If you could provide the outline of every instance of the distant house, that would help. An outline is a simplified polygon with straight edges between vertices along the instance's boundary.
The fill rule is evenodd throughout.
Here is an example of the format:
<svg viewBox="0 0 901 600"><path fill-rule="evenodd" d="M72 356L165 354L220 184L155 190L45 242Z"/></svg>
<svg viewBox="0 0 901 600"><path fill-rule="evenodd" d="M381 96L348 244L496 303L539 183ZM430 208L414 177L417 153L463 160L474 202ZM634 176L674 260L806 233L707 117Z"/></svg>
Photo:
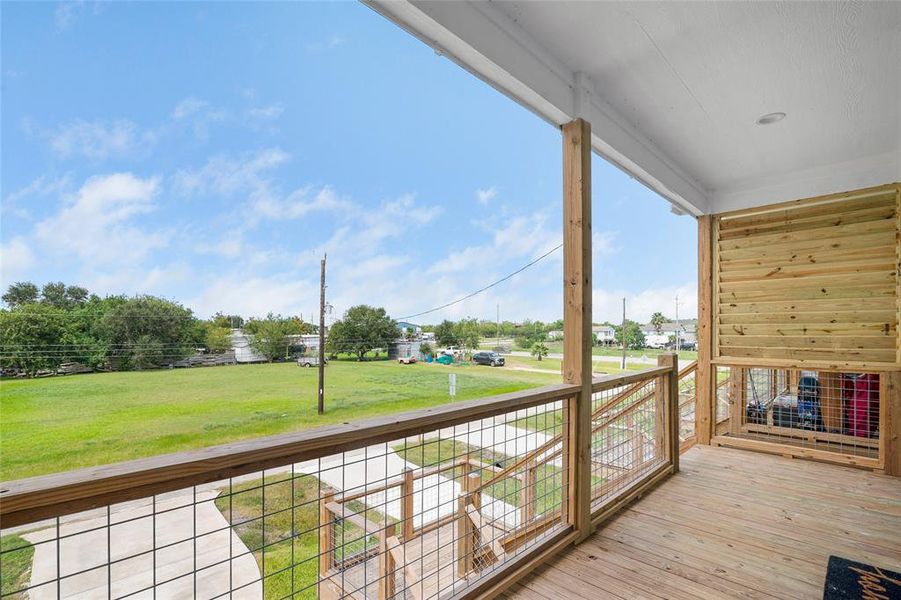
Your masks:
<svg viewBox="0 0 901 600"><path fill-rule="evenodd" d="M563 330L552 330L547 333L547 339L550 341L554 341L563 339Z"/></svg>
<svg viewBox="0 0 901 600"><path fill-rule="evenodd" d="M615 331L613 327L608 325L592 326L592 333L596 336L598 345L605 346L613 345L616 343L615 336Z"/></svg>
<svg viewBox="0 0 901 600"><path fill-rule="evenodd" d="M672 321L666 322L661 325L659 334L654 326L649 323L641 326L641 331L644 333L648 347L663 347L671 343L670 340L675 338L678 330L678 337L684 343L696 343L697 339L696 331L697 323L697 319L685 319L678 322Z"/></svg>
<svg viewBox="0 0 901 600"><path fill-rule="evenodd" d="M288 336L289 345L298 352L302 352L306 354L315 353L319 350L319 334L295 334Z"/></svg>
<svg viewBox="0 0 901 600"><path fill-rule="evenodd" d="M402 321L397 322L398 327L403 335L407 335L411 333L416 336L419 336L422 332L422 327L418 325L408 322Z"/></svg>
<svg viewBox="0 0 901 600"><path fill-rule="evenodd" d="M417 340L407 340L399 339L388 344L388 358L392 360L396 360L400 358L404 358L412 356L421 359L421 352L420 350L421 342Z"/></svg>
<svg viewBox="0 0 901 600"><path fill-rule="evenodd" d="M253 350L250 343L251 336L247 335L240 329L233 329L230 336L233 352L234 350L235 361L239 363L251 363L266 362L266 358Z"/></svg>

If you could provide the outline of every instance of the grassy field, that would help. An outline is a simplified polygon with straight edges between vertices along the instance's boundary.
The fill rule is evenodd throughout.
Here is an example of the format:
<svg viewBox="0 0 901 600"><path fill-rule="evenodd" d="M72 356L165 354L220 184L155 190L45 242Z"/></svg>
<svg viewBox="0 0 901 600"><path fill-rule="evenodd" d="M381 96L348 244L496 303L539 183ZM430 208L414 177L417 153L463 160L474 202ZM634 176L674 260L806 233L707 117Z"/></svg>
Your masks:
<svg viewBox="0 0 901 600"><path fill-rule="evenodd" d="M261 478L223 489L216 505L254 556L263 576L263 597L267 599L302 598L316 599L317 595L319 540L319 491L323 486L317 478L305 475L294 477L287 474L265 477L265 487ZM356 551L373 545L376 539L346 520L336 526L336 560L341 560L343 551ZM358 502L347 503L349 508L374 522L386 521L385 515Z"/></svg>
<svg viewBox="0 0 901 600"><path fill-rule="evenodd" d="M388 361L370 362L332 361L326 369L326 414L320 418L316 413L317 369L302 369L290 363L122 373L103 373L29 380L3 380L0 384L0 480L9 480L217 444L436 405L448 402L448 373L457 373L457 400L467 400L559 382L560 375L472 366L402 365Z"/></svg>
<svg viewBox="0 0 901 600"><path fill-rule="evenodd" d="M592 348L592 354L596 356L609 356L614 360L622 357L622 349L617 347L606 347L596 346ZM654 358L660 354L671 351L646 348L638 350L627 350L627 356L633 358L638 358L643 357ZM679 352L679 358L680 362L685 362L697 360L697 352L683 350ZM563 349L563 341L546 342L551 353L562 353Z"/></svg>
<svg viewBox="0 0 901 600"><path fill-rule="evenodd" d="M30 577L31 568L34 551L34 547L18 535L9 535L0 538L0 595L12 594L26 586Z"/></svg>

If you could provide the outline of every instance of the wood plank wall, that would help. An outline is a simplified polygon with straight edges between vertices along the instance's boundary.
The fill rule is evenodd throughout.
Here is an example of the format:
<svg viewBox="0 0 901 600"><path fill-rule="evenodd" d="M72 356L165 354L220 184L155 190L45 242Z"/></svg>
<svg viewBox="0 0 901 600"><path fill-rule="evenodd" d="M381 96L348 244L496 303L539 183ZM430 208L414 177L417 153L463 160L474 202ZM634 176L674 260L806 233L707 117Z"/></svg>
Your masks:
<svg viewBox="0 0 901 600"><path fill-rule="evenodd" d="M769 365L784 363L824 367L833 366L888 369L901 367L901 346L898 334L901 280L898 273L901 262L901 184L891 185L718 215L713 224L714 250L713 280L714 308L714 360L718 362L758 360Z"/></svg>

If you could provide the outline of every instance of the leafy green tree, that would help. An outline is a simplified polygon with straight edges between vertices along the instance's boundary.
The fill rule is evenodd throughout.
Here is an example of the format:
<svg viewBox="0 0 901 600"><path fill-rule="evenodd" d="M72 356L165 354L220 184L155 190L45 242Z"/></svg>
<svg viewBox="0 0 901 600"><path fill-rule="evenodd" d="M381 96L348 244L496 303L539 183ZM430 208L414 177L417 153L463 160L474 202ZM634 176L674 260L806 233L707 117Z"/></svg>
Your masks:
<svg viewBox="0 0 901 600"><path fill-rule="evenodd" d="M474 319L463 319L456 323L454 327L455 337L464 348L473 349L478 348L480 340L480 334L478 320Z"/></svg>
<svg viewBox="0 0 901 600"><path fill-rule="evenodd" d="M60 344L65 337L66 331L66 311L51 305L33 302L25 304L17 304L15 310L0 310L0 364L5 369L22 369L29 377L42 370L55 370L68 359Z"/></svg>
<svg viewBox="0 0 901 600"><path fill-rule="evenodd" d="M650 324L653 326L656 333L659 334L662 332L662 327L667 321L666 317L660 312L654 312L650 319Z"/></svg>
<svg viewBox="0 0 901 600"><path fill-rule="evenodd" d="M231 329L214 325L210 325L206 330L204 344L209 352L215 354L221 354L228 351L232 348L231 333Z"/></svg>
<svg viewBox="0 0 901 600"><path fill-rule="evenodd" d="M3 302L10 308L15 308L18 306L37 302L39 298L39 291L37 286L30 282L17 282L10 285L7 291L2 297Z"/></svg>
<svg viewBox="0 0 901 600"><path fill-rule="evenodd" d="M458 345L460 341L457 335L457 330L454 323L448 320L444 320L434 329L436 340L439 345L444 347Z"/></svg>
<svg viewBox="0 0 901 600"><path fill-rule="evenodd" d="M334 323L328 332L327 349L330 353L346 352L355 354L359 360L363 360L366 353L377 348L385 348L400 336L400 331L396 322L388 316L384 308L377 308L366 305L357 305L347 310L342 319Z"/></svg>
<svg viewBox="0 0 901 600"><path fill-rule="evenodd" d="M646 343L645 337L638 323L630 320L626 320L626 347L629 349L640 349L645 347ZM613 325L615 335L615 339L618 344L622 344L622 325Z"/></svg>
<svg viewBox="0 0 901 600"><path fill-rule="evenodd" d="M537 358L538 361L540 361L549 354L549 348L542 342L537 342L532 345L531 351L531 355Z"/></svg>
<svg viewBox="0 0 901 600"><path fill-rule="evenodd" d="M431 356L434 354L434 350L432 346L429 342L424 342L420 344L420 353L425 356Z"/></svg>
<svg viewBox="0 0 901 600"><path fill-rule="evenodd" d="M240 328L244 326L244 319L239 315L224 314L218 311L211 319L211 322L217 327L228 329Z"/></svg>
<svg viewBox="0 0 901 600"><path fill-rule="evenodd" d="M545 325L539 321L532 321L526 320L516 334L516 342L518 346L524 349L530 349L535 343L546 341L547 334Z"/></svg>
<svg viewBox="0 0 901 600"><path fill-rule="evenodd" d="M254 323L252 336L250 340L250 346L257 353L263 356L270 362L280 358L285 358L288 354L288 337L291 333L291 320L271 313L264 319L250 321Z"/></svg>
<svg viewBox="0 0 901 600"><path fill-rule="evenodd" d="M100 330L104 340L109 344L109 355L114 368L125 369L136 367L143 368L158 366L179 360L194 352L193 334L195 320L190 310L175 302L151 296L139 296L122 300L109 310L101 319Z"/></svg>

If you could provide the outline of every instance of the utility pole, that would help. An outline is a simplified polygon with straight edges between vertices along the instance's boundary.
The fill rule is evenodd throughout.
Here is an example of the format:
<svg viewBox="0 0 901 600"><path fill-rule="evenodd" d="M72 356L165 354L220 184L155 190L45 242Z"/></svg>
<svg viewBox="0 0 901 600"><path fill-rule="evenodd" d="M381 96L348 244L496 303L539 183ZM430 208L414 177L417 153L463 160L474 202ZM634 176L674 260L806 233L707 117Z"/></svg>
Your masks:
<svg viewBox="0 0 901 600"><path fill-rule="evenodd" d="M678 311L679 305L678 293L675 298L675 308L676 330L675 343L676 345L675 350L677 354L681 349L680 339L681 335L681 329L679 319L679 315Z"/></svg>
<svg viewBox="0 0 901 600"><path fill-rule="evenodd" d="M499 313L499 302L496 306L496 335L497 339L496 346L500 348L500 336Z"/></svg>
<svg viewBox="0 0 901 600"><path fill-rule="evenodd" d="M320 289L320 309L319 332L319 353L318 376L318 396L317 411L320 416L324 413L324 379L325 357L324 344L325 346L325 313L326 309L325 296L325 291L326 287L325 283L326 263L327 254L324 254L321 260Z"/></svg>
<svg viewBox="0 0 901 600"><path fill-rule="evenodd" d="M626 304L626 299L624 296L623 301L623 307L622 328L621 332L622 344L622 365L621 367L624 371L626 368Z"/></svg>

